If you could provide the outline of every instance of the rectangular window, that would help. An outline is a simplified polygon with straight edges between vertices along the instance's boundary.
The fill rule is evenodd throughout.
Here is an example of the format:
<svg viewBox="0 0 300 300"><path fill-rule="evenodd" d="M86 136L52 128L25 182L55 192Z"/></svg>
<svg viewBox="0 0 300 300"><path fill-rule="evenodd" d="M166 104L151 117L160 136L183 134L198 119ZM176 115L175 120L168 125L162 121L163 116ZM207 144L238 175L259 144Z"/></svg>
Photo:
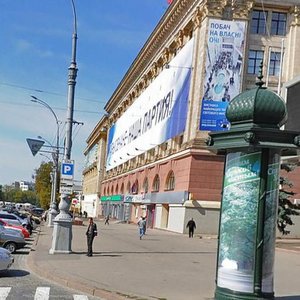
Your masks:
<svg viewBox="0 0 300 300"><path fill-rule="evenodd" d="M279 52L271 52L269 66L269 75L274 76L279 76L280 67L281 53Z"/></svg>
<svg viewBox="0 0 300 300"><path fill-rule="evenodd" d="M258 10L254 10L252 13L251 26L251 33L256 34L265 34L266 32L266 28L267 12L262 11Z"/></svg>
<svg viewBox="0 0 300 300"><path fill-rule="evenodd" d="M274 35L283 35L283 37L286 33L286 27L287 15L286 13L272 12L272 17L271 30L271 34Z"/></svg>
<svg viewBox="0 0 300 300"><path fill-rule="evenodd" d="M263 61L264 51L260 50L251 50L249 51L248 64L248 69L247 73L250 74L258 74L259 70L260 63Z"/></svg>

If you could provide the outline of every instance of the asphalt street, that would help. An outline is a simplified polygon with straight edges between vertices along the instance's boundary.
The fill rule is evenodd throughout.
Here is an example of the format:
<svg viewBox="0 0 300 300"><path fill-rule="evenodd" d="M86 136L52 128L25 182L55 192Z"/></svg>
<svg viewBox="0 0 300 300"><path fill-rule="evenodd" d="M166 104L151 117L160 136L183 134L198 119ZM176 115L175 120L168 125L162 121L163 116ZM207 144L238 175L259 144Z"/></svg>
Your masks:
<svg viewBox="0 0 300 300"><path fill-rule="evenodd" d="M148 229L145 237L141 241L139 238L137 225L116 223L105 226L102 221L97 223L100 234L94 241L94 257L86 257L86 239L85 234L87 223L85 220L84 226L73 226L72 253L49 255L52 238L52 229L43 225L35 247L28 257L28 267L40 275L68 286L98 297L102 299L139 299L196 300L213 299L215 287L217 240L213 238L196 236L192 239L185 235L154 229ZM286 300L300 299L299 277L300 273L300 251L293 249L287 249L283 248L276 249L275 272L275 291L277 299Z"/></svg>

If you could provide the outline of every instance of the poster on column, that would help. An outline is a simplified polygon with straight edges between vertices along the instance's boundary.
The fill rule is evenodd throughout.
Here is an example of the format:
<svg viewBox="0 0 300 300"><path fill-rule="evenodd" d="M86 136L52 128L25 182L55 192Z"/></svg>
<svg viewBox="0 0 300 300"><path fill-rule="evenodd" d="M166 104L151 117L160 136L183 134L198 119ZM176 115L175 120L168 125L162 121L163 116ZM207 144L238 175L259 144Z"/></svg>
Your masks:
<svg viewBox="0 0 300 300"><path fill-rule="evenodd" d="M244 152L228 153L226 160L223 195L222 200L220 227L220 232L218 264L217 286L240 292L254 292L254 277L257 221L258 215L258 204L260 192L261 152L244 153Z"/></svg>
<svg viewBox="0 0 300 300"><path fill-rule="evenodd" d="M206 54L205 74L200 123L200 130L213 131L229 130L229 123L225 115L226 109L230 101L241 92L241 80L245 40L245 22L241 21L229 21L217 19L210 19L208 32Z"/></svg>
<svg viewBox="0 0 300 300"><path fill-rule="evenodd" d="M267 185L265 206L264 227L264 244L263 249L262 290L265 293L274 293L274 272L275 250L276 234L277 224L278 204L280 169L280 155L276 153L271 155L270 155L268 167Z"/></svg>

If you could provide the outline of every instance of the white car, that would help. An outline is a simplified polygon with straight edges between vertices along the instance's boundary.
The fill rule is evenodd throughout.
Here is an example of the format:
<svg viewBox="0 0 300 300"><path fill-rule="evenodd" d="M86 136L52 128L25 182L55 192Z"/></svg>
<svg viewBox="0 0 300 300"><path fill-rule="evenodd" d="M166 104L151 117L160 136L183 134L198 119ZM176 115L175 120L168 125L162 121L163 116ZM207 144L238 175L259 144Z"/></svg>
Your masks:
<svg viewBox="0 0 300 300"><path fill-rule="evenodd" d="M7 249L0 247L0 271L8 269L13 263L14 261L14 259L10 252Z"/></svg>

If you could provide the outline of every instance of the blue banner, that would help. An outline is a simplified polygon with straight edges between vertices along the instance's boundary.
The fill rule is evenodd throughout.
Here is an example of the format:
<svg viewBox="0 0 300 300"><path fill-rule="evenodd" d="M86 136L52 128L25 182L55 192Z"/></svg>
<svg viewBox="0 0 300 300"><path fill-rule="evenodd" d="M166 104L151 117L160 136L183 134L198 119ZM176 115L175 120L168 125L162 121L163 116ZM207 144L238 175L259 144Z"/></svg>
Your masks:
<svg viewBox="0 0 300 300"><path fill-rule="evenodd" d="M227 107L229 103L228 102L224 102L207 100L203 100L202 103L201 115L200 130L213 131L221 131L228 130L230 125L225 115Z"/></svg>

